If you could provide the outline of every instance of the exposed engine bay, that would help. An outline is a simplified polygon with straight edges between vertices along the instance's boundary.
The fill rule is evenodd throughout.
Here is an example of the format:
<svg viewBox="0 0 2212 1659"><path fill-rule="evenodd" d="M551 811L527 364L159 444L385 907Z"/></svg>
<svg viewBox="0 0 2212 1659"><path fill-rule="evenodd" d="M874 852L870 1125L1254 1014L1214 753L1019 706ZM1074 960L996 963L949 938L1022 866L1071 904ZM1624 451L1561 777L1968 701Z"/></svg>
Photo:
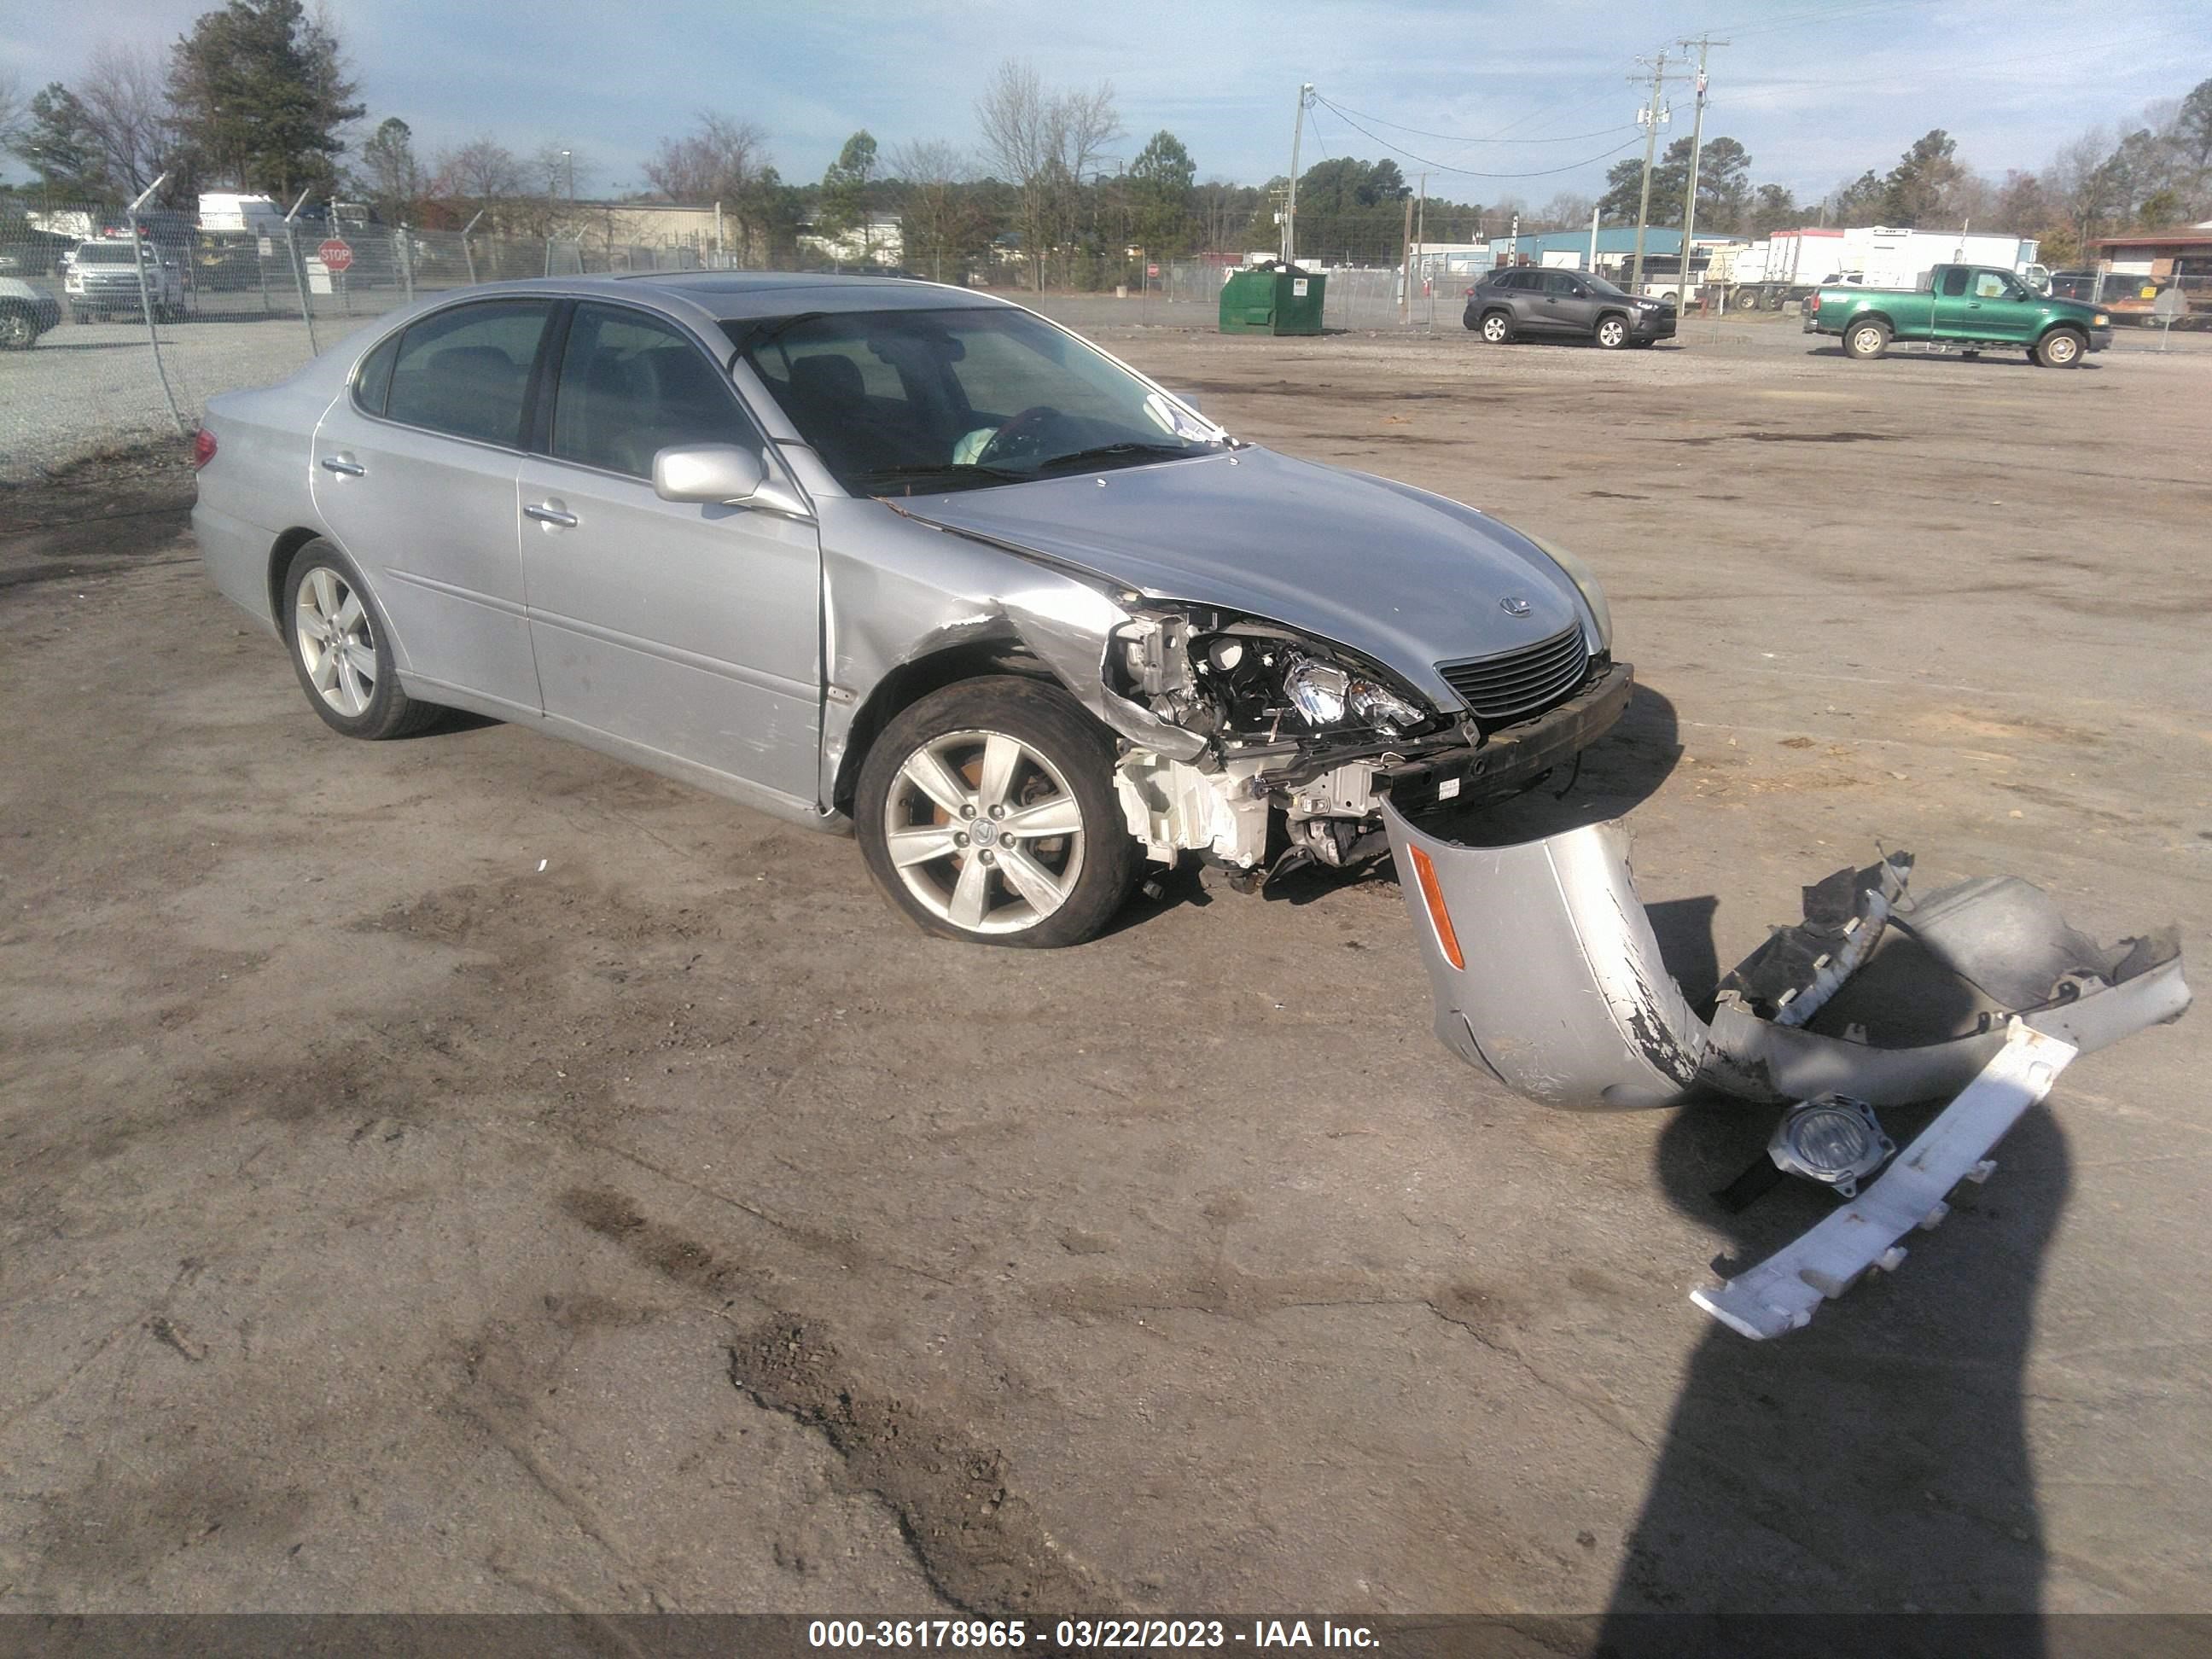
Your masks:
<svg viewBox="0 0 2212 1659"><path fill-rule="evenodd" d="M1595 1110L1662 1107L1717 1094L1783 1109L1765 1157L1717 1200L1737 1208L1784 1177L1814 1181L1843 1201L1832 1215L1768 1261L1693 1299L1733 1329L1758 1339L1796 1329L1868 1272L1903 1264L1902 1236L1941 1222L1951 1189L1995 1169L1987 1154L2073 1058L2182 1014L2191 1001L2172 927L2103 946L2069 926L2047 893L2017 877L1978 878L1915 899L1909 854L1841 871L1804 890L1804 911L1721 979L1710 1017L1700 1018L1668 971L1630 869L1626 827L1613 821L1504 847L1468 845L1427 832L1386 802L1382 813L1433 993L1437 1035L1456 1053L1514 1091L1553 1106ZM1951 1103L1901 1152L1882 1127L1881 1109L1948 1098Z"/></svg>
<svg viewBox="0 0 2212 1659"><path fill-rule="evenodd" d="M1440 713L1382 668L1268 621L1198 608L1139 613L1115 631L1104 662L1107 690L1202 743L1189 760L1133 745L1116 769L1117 789L1130 829L1156 862L1173 863L1178 850L1195 850L1248 886L1307 862L1346 868L1389 851L1379 809L1395 786L1461 804L1530 787L1611 726L1626 703L1632 672L1583 641L1579 672L1554 703L1510 723L1487 725L1468 712ZM1521 742L1491 744L1500 731L1512 731Z"/></svg>

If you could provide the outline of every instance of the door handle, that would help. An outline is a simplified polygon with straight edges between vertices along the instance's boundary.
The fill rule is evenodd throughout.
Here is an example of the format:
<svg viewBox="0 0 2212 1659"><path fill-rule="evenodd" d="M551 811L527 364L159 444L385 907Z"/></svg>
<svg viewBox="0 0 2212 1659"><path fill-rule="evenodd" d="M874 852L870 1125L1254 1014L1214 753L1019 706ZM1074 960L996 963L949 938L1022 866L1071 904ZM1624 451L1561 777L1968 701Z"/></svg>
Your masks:
<svg viewBox="0 0 2212 1659"><path fill-rule="evenodd" d="M337 474L351 477L365 476L366 469L348 457L341 456L324 457L319 463L325 469Z"/></svg>
<svg viewBox="0 0 2212 1659"><path fill-rule="evenodd" d="M562 509L556 502L526 505L523 510L526 516L546 524L563 527L574 527L580 523L576 516Z"/></svg>

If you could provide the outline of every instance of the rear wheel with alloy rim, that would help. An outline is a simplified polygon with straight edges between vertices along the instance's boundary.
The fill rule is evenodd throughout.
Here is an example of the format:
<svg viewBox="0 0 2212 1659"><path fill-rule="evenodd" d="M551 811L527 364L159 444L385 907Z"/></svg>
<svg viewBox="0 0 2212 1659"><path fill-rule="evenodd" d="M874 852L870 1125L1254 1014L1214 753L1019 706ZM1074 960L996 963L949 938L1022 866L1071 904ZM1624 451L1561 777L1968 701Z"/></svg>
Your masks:
<svg viewBox="0 0 2212 1659"><path fill-rule="evenodd" d="M1492 311L1481 319L1480 332L1482 338L1486 343L1499 344L1509 343L1512 337L1511 325L1507 313L1502 311Z"/></svg>
<svg viewBox="0 0 2212 1659"><path fill-rule="evenodd" d="M442 713L441 707L413 700L401 690L384 624L351 562L330 543L318 538L301 548L286 574L283 615L295 668L310 702L325 722L343 734L368 739L390 738L423 729Z"/></svg>
<svg viewBox="0 0 2212 1659"><path fill-rule="evenodd" d="M857 784L854 827L872 875L892 902L931 933L981 943L1046 948L1079 943L1097 934L1127 896L1141 860L1114 791L1114 744L1095 720L1057 684L1013 677L995 677L958 683L921 699L895 719L872 746Z"/></svg>

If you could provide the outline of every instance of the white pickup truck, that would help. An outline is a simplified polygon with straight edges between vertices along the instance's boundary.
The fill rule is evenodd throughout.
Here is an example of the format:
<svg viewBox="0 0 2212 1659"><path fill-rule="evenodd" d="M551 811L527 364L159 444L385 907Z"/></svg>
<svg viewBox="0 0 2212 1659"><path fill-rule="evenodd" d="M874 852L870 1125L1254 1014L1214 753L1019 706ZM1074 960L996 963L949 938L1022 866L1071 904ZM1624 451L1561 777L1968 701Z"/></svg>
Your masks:
<svg viewBox="0 0 2212 1659"><path fill-rule="evenodd" d="M64 285L72 320L78 323L118 315L139 316L143 303L150 301L156 319L167 320L182 314L186 292L179 258L152 244L141 244L139 257L143 264L143 287L133 259L133 243L118 238L82 242L70 258Z"/></svg>

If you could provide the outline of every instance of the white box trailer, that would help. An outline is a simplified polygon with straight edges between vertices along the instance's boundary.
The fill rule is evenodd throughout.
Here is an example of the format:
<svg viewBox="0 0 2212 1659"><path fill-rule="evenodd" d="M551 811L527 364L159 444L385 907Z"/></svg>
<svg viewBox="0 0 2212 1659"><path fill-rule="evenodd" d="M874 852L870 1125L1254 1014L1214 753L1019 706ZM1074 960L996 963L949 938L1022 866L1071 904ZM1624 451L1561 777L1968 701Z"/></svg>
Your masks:
<svg viewBox="0 0 2212 1659"><path fill-rule="evenodd" d="M1971 264L2010 270L2036 285L2047 281L2048 271L2036 261L2037 241L2010 235L1875 227L1858 228L1811 228L1778 232L1738 256L1729 295L1731 306L1753 310L1802 298L1819 287L1837 283L1905 289L1917 288L1934 264Z"/></svg>

